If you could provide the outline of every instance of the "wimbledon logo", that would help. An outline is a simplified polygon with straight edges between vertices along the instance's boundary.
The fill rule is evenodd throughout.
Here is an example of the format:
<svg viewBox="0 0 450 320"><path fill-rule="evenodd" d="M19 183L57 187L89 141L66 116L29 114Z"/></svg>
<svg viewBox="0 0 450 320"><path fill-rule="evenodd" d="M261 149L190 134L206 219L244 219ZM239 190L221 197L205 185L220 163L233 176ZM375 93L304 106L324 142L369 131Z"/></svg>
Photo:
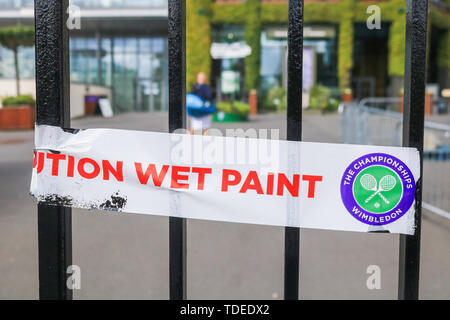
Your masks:
<svg viewBox="0 0 450 320"><path fill-rule="evenodd" d="M341 195L343 203L350 214L361 222L371 225L384 225L392 222L403 216L409 209L414 202L415 186L414 178L410 170L400 159L387 154L376 153L366 155L357 159L349 165L345 171L341 181Z"/></svg>

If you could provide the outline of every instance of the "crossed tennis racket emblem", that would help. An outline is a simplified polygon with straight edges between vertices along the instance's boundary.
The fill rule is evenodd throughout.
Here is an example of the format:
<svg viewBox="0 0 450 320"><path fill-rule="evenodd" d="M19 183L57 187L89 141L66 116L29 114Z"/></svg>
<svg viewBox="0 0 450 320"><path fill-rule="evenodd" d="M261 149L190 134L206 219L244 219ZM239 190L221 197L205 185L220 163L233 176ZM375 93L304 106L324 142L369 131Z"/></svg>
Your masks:
<svg viewBox="0 0 450 320"><path fill-rule="evenodd" d="M385 198L381 192L391 191L396 185L396 178L391 175L386 175L382 177L378 183L376 179L373 175L369 174L365 174L361 177L360 182L363 188L369 191L374 191L374 193L368 197L365 201L366 204L371 200L377 195L387 204L390 204L389 200Z"/></svg>

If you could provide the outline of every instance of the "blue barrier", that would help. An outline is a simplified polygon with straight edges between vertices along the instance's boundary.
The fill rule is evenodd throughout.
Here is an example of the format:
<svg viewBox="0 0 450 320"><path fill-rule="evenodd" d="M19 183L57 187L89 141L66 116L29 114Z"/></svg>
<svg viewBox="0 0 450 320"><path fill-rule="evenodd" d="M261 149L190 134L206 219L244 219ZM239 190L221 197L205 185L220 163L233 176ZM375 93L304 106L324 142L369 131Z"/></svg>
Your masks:
<svg viewBox="0 0 450 320"><path fill-rule="evenodd" d="M450 146L438 146L436 150L428 151L424 151L423 155L423 159L426 160L445 161L450 160Z"/></svg>

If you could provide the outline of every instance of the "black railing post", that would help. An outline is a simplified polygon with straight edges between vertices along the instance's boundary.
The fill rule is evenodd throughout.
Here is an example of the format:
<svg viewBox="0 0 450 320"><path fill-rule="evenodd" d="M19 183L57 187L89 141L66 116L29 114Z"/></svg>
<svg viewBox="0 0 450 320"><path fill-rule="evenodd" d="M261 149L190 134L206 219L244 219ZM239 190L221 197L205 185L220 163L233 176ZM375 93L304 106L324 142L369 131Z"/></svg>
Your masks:
<svg viewBox="0 0 450 320"><path fill-rule="evenodd" d="M417 184L415 210L415 225L416 227L414 235L400 235L399 277L398 298L407 300L418 299L419 295L420 246L421 230L422 190L423 170L424 109L425 94L426 50L427 28L427 20L428 0L407 0L406 21L405 73L404 78L404 102L403 127L403 146L408 147L414 147L418 149L420 153L420 169L421 177Z"/></svg>
<svg viewBox="0 0 450 320"><path fill-rule="evenodd" d="M169 133L186 126L186 108L185 104L186 84L186 48L185 44L186 34L186 0L169 0L168 31L169 71ZM186 219L175 217L169 217L169 258L170 270L169 274L170 280L170 299L175 300L186 299Z"/></svg>
<svg viewBox="0 0 450 320"><path fill-rule="evenodd" d="M70 127L70 111L69 90L70 86L69 73L69 48L68 31L66 27L68 0L35 0L35 5L36 91L36 108L37 124L43 124L64 127ZM66 283L68 275L66 270L72 263L71 209L61 207L38 204L38 239L39 261L39 293L40 299L72 299L72 291L68 287Z"/></svg>
<svg viewBox="0 0 450 320"><path fill-rule="evenodd" d="M302 68L303 46L303 11L304 5L303 0L289 0L288 46L288 69L287 124L287 140L300 141L302 132ZM284 299L289 300L294 300L298 299L299 283L299 259L300 229L296 227L285 227L285 251L284 274Z"/></svg>

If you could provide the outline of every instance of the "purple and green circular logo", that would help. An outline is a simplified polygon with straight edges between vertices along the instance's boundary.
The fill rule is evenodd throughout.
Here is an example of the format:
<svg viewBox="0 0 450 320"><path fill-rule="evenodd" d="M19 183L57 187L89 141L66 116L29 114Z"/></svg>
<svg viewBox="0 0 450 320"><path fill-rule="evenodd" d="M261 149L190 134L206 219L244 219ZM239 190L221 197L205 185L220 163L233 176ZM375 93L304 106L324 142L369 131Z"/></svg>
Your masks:
<svg viewBox="0 0 450 320"><path fill-rule="evenodd" d="M353 217L362 222L371 225L383 225L388 224L402 217L410 208L414 201L415 195L415 181L412 173L408 167L402 161L395 157L384 153L373 153L361 157L352 162L346 169L341 180L341 198L347 210Z"/></svg>

